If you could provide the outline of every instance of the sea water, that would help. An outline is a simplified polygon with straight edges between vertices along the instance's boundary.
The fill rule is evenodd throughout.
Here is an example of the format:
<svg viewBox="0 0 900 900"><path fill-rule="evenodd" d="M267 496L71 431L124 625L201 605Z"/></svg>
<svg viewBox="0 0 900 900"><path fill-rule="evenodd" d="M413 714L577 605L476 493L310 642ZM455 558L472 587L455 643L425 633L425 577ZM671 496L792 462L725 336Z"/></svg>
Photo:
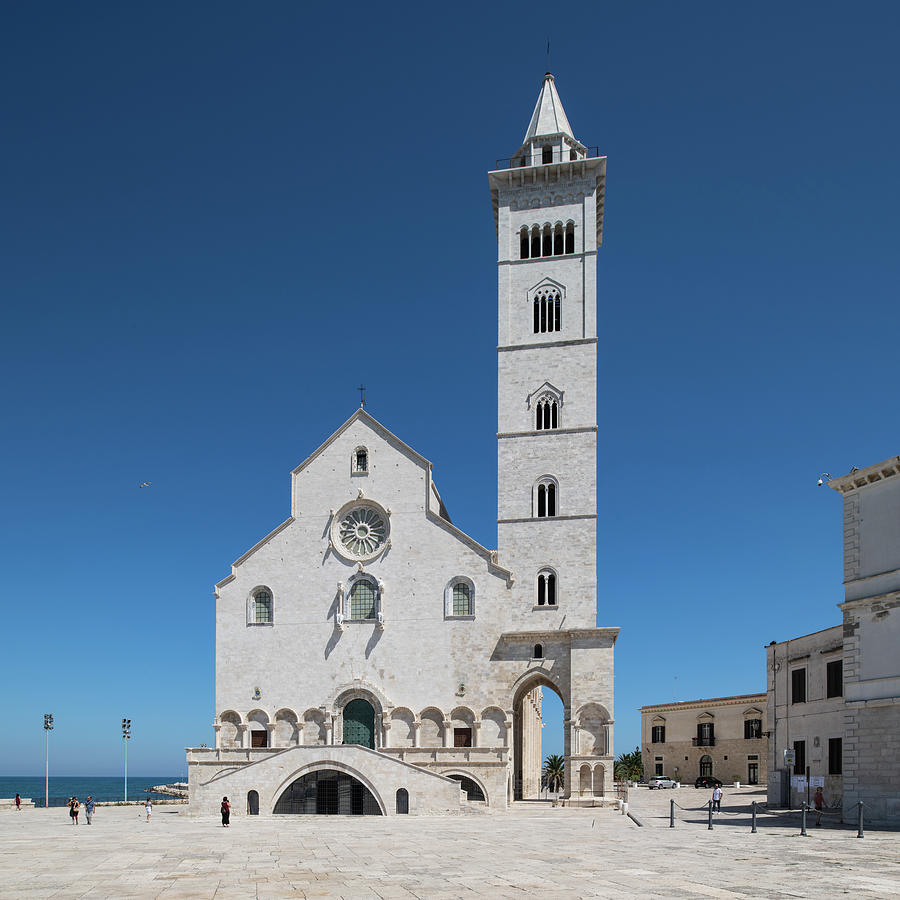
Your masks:
<svg viewBox="0 0 900 900"><path fill-rule="evenodd" d="M65 806L72 796L76 796L82 803L89 794L96 801L123 801L125 785L123 776L50 776L49 781L49 806ZM22 798L30 798L39 807L45 806L45 778L41 776L0 776L0 798L14 798L17 791ZM184 774L163 776L129 776L127 785L128 801L145 800L148 796L153 800L164 799L169 796L147 791L151 787L185 781Z"/></svg>

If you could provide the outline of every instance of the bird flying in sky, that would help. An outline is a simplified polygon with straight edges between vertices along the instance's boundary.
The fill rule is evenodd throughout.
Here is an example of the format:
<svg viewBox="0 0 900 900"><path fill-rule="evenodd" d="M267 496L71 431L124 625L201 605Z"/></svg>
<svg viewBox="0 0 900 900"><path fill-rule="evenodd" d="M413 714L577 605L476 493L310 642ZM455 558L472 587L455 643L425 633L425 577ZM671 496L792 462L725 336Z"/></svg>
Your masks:
<svg viewBox="0 0 900 900"><path fill-rule="evenodd" d="M151 484L151 482L147 481L145 481L139 484L139 488L141 488L152 485Z"/></svg>

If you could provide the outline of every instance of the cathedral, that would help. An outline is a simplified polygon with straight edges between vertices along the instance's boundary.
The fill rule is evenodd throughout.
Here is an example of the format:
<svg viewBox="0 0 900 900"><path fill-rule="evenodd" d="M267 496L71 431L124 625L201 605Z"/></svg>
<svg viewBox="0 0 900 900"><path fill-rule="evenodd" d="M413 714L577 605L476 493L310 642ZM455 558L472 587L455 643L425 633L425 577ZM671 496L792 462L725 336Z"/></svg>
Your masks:
<svg viewBox="0 0 900 900"><path fill-rule="evenodd" d="M564 707L565 802L602 803L613 795L613 657L618 628L596 626L597 436L597 336L596 257L602 238L606 159L576 139L551 74L546 74L520 149L489 173L498 259L498 549L486 549L451 522L436 484L432 464L361 407L292 471L290 516L233 563L230 574L216 585L215 746L187 750L191 812L213 814L226 794L237 812L261 815L321 813L382 815L456 813L469 804L501 809L541 792L541 689L555 691Z"/></svg>

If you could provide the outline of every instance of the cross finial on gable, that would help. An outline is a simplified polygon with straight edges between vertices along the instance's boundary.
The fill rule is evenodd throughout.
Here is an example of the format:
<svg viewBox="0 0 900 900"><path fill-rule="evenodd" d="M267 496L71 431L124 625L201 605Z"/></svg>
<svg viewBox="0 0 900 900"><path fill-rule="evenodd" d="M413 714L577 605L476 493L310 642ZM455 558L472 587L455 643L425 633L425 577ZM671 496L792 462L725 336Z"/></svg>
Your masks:
<svg viewBox="0 0 900 900"><path fill-rule="evenodd" d="M366 404L365 394L366 388L364 385L360 385L357 389L359 390L361 395L360 408L365 408Z"/></svg>

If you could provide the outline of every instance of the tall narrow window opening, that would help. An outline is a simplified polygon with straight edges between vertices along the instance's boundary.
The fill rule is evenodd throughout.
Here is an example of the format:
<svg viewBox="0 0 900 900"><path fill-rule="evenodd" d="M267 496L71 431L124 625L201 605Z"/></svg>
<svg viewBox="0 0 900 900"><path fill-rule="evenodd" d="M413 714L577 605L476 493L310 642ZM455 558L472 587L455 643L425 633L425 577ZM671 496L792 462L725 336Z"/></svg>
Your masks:
<svg viewBox="0 0 900 900"><path fill-rule="evenodd" d="M843 661L839 659L827 663L826 668L826 698L839 697L843 696Z"/></svg>
<svg viewBox="0 0 900 900"><path fill-rule="evenodd" d="M260 588L253 593L253 615L251 621L257 624L267 624L272 622L272 593L265 588Z"/></svg>
<svg viewBox="0 0 900 900"><path fill-rule="evenodd" d="M806 702L806 667L795 669L791 672L791 683L792 687L791 694L791 704Z"/></svg>
<svg viewBox="0 0 900 900"><path fill-rule="evenodd" d="M365 577L353 582L350 592L350 619L355 620L376 619L376 606L377 594L375 585Z"/></svg>
<svg viewBox="0 0 900 900"><path fill-rule="evenodd" d="M564 252L564 237L561 223L557 224L554 229L553 248L553 255L562 255Z"/></svg>
<svg viewBox="0 0 900 900"><path fill-rule="evenodd" d="M570 222L566 225L565 232L565 254L571 254L575 252L575 245L574 224Z"/></svg>
<svg viewBox="0 0 900 900"><path fill-rule="evenodd" d="M538 573L537 590L537 606L555 606L557 601L556 586L556 575L552 570L544 569Z"/></svg>
<svg viewBox="0 0 900 900"><path fill-rule="evenodd" d="M530 256L530 243L527 225L520 230L520 259L528 259Z"/></svg>
<svg viewBox="0 0 900 900"><path fill-rule="evenodd" d="M533 651L533 659L543 659L543 649L542 644L535 644Z"/></svg>
<svg viewBox="0 0 900 900"><path fill-rule="evenodd" d="M460 583L454 584L453 591L453 597L452 614L455 616L466 616L471 615L471 607L469 586L465 583Z"/></svg>
<svg viewBox="0 0 900 900"><path fill-rule="evenodd" d="M842 738L828 738L828 775L842 775Z"/></svg>
<svg viewBox="0 0 900 900"><path fill-rule="evenodd" d="M542 145L542 164L547 164L553 162L553 149L552 145Z"/></svg>
<svg viewBox="0 0 900 900"><path fill-rule="evenodd" d="M541 237L540 230L536 224L532 229L531 234L531 258L537 258L541 256Z"/></svg>
<svg viewBox="0 0 900 900"><path fill-rule="evenodd" d="M557 401L552 398L544 398L538 402L536 412L536 430L551 430L558 428L558 410Z"/></svg>
<svg viewBox="0 0 900 900"><path fill-rule="evenodd" d="M542 256L548 257L553 255L553 240L551 226L549 225L545 225L542 234Z"/></svg>

